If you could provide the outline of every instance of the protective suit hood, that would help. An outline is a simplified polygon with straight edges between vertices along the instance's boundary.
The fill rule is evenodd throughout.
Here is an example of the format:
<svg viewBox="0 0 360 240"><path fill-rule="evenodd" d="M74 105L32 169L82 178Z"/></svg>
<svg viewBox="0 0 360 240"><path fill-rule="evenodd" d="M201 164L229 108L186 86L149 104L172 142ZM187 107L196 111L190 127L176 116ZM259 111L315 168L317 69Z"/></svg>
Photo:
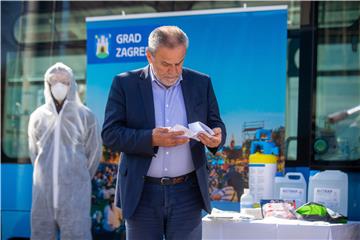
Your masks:
<svg viewBox="0 0 360 240"><path fill-rule="evenodd" d="M82 104L78 94L77 91L77 86L72 69L66 65L60 62L57 62L57 63L50 67L46 72L44 76L44 89L45 103L48 104L52 104L53 100L51 93L51 86L52 86L59 82L65 84L69 86L68 94L67 92L66 100L71 102L75 102L79 104Z"/></svg>

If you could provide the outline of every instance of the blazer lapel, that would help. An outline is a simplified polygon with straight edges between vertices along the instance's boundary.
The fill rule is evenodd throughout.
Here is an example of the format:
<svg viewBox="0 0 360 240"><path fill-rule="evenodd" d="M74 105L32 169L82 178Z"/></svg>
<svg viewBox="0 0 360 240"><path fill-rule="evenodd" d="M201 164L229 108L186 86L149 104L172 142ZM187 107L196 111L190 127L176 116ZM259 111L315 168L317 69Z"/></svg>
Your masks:
<svg viewBox="0 0 360 240"><path fill-rule="evenodd" d="M141 80L139 81L139 85L141 96L142 96L143 104L145 107L145 111L148 123L149 123L149 127L154 128L155 128L155 116L154 111L153 96L150 73L149 75L150 67L148 66L143 69L143 70L140 75Z"/></svg>
<svg viewBox="0 0 360 240"><path fill-rule="evenodd" d="M182 92L183 96L186 110L188 123L192 123L193 121L193 109L192 92L192 88L190 80L186 78L186 74L183 73L183 81L182 79L181 84Z"/></svg>
<svg viewBox="0 0 360 240"><path fill-rule="evenodd" d="M188 123L191 123L195 121L194 110L194 99L193 99L195 95L194 91L194 87L191 84L191 80L188 78L187 77L186 72L183 71L183 81L182 79L181 84L182 92L183 96L186 110L187 118ZM193 140L191 141L190 142L190 146L191 148L195 146L197 142L198 141ZM193 160L195 159L193 156Z"/></svg>

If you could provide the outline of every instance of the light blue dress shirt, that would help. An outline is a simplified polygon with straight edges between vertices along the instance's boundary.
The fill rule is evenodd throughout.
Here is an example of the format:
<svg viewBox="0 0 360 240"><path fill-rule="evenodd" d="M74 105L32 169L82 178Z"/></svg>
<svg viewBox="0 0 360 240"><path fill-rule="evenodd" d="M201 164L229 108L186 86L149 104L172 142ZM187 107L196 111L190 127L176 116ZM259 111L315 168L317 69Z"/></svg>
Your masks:
<svg viewBox="0 0 360 240"><path fill-rule="evenodd" d="M152 82L152 87L154 103L155 117L155 121L156 127L172 127L177 124L180 124L186 127L188 127L187 115L183 97L181 85L182 77L181 75L175 84L167 88L156 78L151 66L150 67L150 74ZM193 163L189 143L184 144L173 147L159 147L157 154L152 159L147 175L153 177L177 177L191 172L195 169Z"/></svg>

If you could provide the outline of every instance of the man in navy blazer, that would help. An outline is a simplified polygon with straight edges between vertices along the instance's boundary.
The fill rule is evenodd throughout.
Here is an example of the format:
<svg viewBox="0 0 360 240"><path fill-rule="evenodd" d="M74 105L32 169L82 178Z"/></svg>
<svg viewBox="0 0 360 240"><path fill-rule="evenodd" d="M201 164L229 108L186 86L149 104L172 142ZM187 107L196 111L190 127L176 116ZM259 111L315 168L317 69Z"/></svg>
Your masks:
<svg viewBox="0 0 360 240"><path fill-rule="evenodd" d="M104 145L122 153L119 167L116 198L117 206L121 208L126 222L127 239L196 239L201 239L201 210L211 211L210 200L208 190L208 172L205 146L214 154L224 144L226 137L225 126L220 117L218 105L210 79L207 75L182 67L188 45L188 39L186 35L180 28L173 26L163 26L156 29L150 34L148 48L146 53L149 65L144 68L120 74L114 78L109 95L105 113L105 119L102 132L103 141ZM176 124L185 125L199 121L207 125L214 131L214 136L202 133L198 134L199 141L185 137L183 131L173 131L169 129Z"/></svg>

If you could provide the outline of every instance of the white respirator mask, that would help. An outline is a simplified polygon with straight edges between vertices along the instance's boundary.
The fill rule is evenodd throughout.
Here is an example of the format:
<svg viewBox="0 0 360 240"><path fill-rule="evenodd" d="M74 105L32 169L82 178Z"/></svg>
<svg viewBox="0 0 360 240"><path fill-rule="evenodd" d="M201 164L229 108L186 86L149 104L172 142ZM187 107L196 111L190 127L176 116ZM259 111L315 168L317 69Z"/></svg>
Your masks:
<svg viewBox="0 0 360 240"><path fill-rule="evenodd" d="M62 83L59 82L52 86L51 87L51 91L55 99L61 102L62 101L64 100L67 95L69 87L66 85Z"/></svg>

